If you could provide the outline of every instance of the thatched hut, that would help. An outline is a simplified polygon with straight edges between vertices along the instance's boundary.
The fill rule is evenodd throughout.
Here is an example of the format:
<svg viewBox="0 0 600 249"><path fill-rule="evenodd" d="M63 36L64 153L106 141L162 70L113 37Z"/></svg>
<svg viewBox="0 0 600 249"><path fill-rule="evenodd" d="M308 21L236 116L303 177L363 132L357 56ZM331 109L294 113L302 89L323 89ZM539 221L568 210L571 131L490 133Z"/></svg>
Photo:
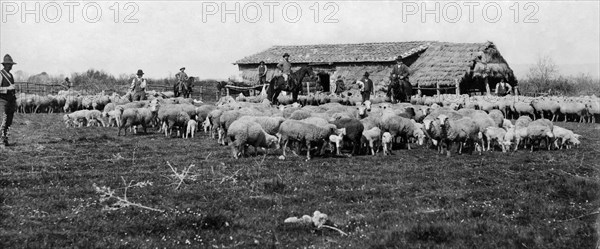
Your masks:
<svg viewBox="0 0 600 249"><path fill-rule="evenodd" d="M399 55L405 57L404 62L411 70L410 81L418 92L429 95L435 93L445 92L468 93L476 91L490 91L500 79L506 79L511 85L516 86L517 82L513 72L492 42L478 43L458 43L416 41L410 42L311 45L293 46L275 46L256 54L245 57L235 62L242 74L243 80L250 84L256 84L258 80L257 68L260 61L264 61L268 68L267 81L276 73L276 64L282 60L282 55L287 52L291 55L290 61L295 66L294 70L302 66L311 65L319 76L323 91L328 91L330 79L340 76L347 82L353 82L361 77L364 72L369 72L377 88L385 88L389 82L389 77L392 67L395 63L394 59Z"/></svg>

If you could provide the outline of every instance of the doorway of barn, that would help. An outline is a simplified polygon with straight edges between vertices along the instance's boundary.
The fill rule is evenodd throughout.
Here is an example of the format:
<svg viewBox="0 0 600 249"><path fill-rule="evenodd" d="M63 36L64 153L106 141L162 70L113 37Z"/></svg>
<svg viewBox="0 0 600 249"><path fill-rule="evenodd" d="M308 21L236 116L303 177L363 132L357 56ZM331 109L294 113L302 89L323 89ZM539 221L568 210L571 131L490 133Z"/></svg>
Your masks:
<svg viewBox="0 0 600 249"><path fill-rule="evenodd" d="M324 92L330 92L330 76L328 73L324 72L321 72L317 74L319 83L321 85L323 93Z"/></svg>

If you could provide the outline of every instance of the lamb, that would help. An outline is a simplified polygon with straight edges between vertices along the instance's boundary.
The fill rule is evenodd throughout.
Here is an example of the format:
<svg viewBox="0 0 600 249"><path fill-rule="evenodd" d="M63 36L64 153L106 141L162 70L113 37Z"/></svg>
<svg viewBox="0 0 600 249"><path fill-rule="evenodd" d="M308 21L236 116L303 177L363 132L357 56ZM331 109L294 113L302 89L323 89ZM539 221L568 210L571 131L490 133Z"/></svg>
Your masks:
<svg viewBox="0 0 600 249"><path fill-rule="evenodd" d="M391 147L393 140L393 136L388 132L384 132L382 136L381 142L382 142L384 156L385 155L391 154Z"/></svg>
<svg viewBox="0 0 600 249"><path fill-rule="evenodd" d="M92 125L93 122L97 122L101 124L103 128L104 127L106 126L102 118L102 114L100 111L96 110L81 110L68 114L64 114L63 119L67 125L68 126L75 123L79 124L79 127L84 126L82 125L87 124L88 127Z"/></svg>
<svg viewBox="0 0 600 249"><path fill-rule="evenodd" d="M195 120L191 119L188 122L186 131L184 135L184 138L188 139L191 135L191 138L194 138L195 133L197 129L198 124Z"/></svg>
<svg viewBox="0 0 600 249"><path fill-rule="evenodd" d="M372 155L375 155L379 147L377 142L381 142L381 131L382 130L377 127L376 127L371 128L371 129L363 131L361 139L361 143L367 145L371 150Z"/></svg>
<svg viewBox="0 0 600 249"><path fill-rule="evenodd" d="M579 145L579 141L580 135L575 134L573 131L560 127L555 125L552 130L554 135L556 139L555 138L554 144L556 148L561 149L566 145L568 149L569 148L570 148L569 142L575 142Z"/></svg>
<svg viewBox="0 0 600 249"><path fill-rule="evenodd" d="M319 126L308 124L295 120L285 120L281 125L279 131L280 138L283 145L282 152L283 150L283 157L285 157L285 150L290 139L291 140L305 142L307 146L307 160L310 160L310 150L312 142L325 142L325 140L329 138L329 136L338 132L337 134L341 133L334 124L329 124L325 126Z"/></svg>
<svg viewBox="0 0 600 249"><path fill-rule="evenodd" d="M506 152L507 151L506 144L504 141L506 134L507 133L505 129L497 127L489 127L485 129L483 134L486 138L487 142L487 151L490 151L490 146L492 141L496 141L501 147L502 148L502 152Z"/></svg>
<svg viewBox="0 0 600 249"><path fill-rule="evenodd" d="M527 129L527 136L530 141L531 145L531 151L529 152L533 152L534 142L542 139L546 139L545 140L549 151L551 146L550 141L554 136L552 132L552 128L549 127L545 125L534 125L530 124L526 129Z"/></svg>
<svg viewBox="0 0 600 249"><path fill-rule="evenodd" d="M362 134L364 130L364 126L358 119L354 118L343 118L331 122L339 129L345 128L346 134L343 138L348 140L352 143L353 147L351 154L354 155L358 154L360 151Z"/></svg>
<svg viewBox="0 0 600 249"><path fill-rule="evenodd" d="M202 125L204 133L208 133L211 129L212 128L211 125L209 118L207 117L202 123Z"/></svg>
<svg viewBox="0 0 600 249"><path fill-rule="evenodd" d="M112 127L114 123L114 127L119 127L120 125L120 116L121 112L118 110L112 110L108 112L104 116L108 118L107 126Z"/></svg>
<svg viewBox="0 0 600 249"><path fill-rule="evenodd" d="M136 125L140 125L144 128L144 133L147 133L147 126L151 124L156 118L159 107L158 101L151 101L149 108L137 108L123 109L123 107L118 107L121 113L121 119L119 128L117 136L120 136L122 129L125 129L125 136L127 128L132 127Z"/></svg>
<svg viewBox="0 0 600 249"><path fill-rule="evenodd" d="M527 127L514 127L513 129L508 131L505 137L505 141L509 141L507 139L507 137L510 138L509 134L510 135L511 135L515 142L515 147L513 151L517 151L519 145L523 140L528 139Z"/></svg>
<svg viewBox="0 0 600 249"><path fill-rule="evenodd" d="M447 147L447 156L450 157L450 152L451 146L453 142L458 142L459 146L458 153L462 154L463 143L474 143L475 149L481 153L480 146L478 142L480 140L482 145L483 141L482 135L476 122L469 118L464 118L454 121L450 120L443 114L437 117L440 121L442 129L442 135L443 139L446 143Z"/></svg>
<svg viewBox="0 0 600 249"><path fill-rule="evenodd" d="M335 147L336 153L336 155L341 155L341 144L343 140L343 138L346 134L345 128L342 128L339 134L333 134L329 136L330 147Z"/></svg>

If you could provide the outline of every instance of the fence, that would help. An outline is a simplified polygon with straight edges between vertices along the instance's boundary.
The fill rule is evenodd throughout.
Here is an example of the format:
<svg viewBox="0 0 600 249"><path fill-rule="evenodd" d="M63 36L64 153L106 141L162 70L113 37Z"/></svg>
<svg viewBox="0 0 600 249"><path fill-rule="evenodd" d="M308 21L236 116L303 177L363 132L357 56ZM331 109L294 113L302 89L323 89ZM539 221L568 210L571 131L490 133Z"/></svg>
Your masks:
<svg viewBox="0 0 600 249"><path fill-rule="evenodd" d="M15 82L16 90L19 93L24 93L42 95L56 94L61 90L67 90L67 88L63 85L55 83L47 84L42 83L20 82Z"/></svg>

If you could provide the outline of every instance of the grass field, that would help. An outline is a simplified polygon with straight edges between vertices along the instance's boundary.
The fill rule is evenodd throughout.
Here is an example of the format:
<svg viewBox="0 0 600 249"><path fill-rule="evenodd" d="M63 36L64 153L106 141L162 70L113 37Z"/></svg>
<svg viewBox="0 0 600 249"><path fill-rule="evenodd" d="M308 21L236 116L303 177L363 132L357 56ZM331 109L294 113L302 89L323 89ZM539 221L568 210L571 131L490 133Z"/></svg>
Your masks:
<svg viewBox="0 0 600 249"><path fill-rule="evenodd" d="M229 148L219 146L204 134L189 140L167 138L153 131L146 135L116 136L117 128L65 128L60 114L17 114L11 135L13 146L0 154L0 248L45 248L68 247L91 248L170 248L187 246L194 248L595 248L598 240L600 149L600 129L598 124L559 124L584 135L581 148L558 151L520 151L512 153L488 152L483 155L453 155L449 158L435 154L434 150L419 147L410 151L397 149L392 156L317 157L306 163L303 157L292 156L278 161L276 152L237 160L231 158ZM283 222L287 217L311 214L316 210L328 214L330 222L349 235L345 237L336 231ZM103 198L94 187L110 187L119 196L145 207L120 205L116 198ZM176 190L178 182L168 164L180 171L193 164L185 181Z"/></svg>

